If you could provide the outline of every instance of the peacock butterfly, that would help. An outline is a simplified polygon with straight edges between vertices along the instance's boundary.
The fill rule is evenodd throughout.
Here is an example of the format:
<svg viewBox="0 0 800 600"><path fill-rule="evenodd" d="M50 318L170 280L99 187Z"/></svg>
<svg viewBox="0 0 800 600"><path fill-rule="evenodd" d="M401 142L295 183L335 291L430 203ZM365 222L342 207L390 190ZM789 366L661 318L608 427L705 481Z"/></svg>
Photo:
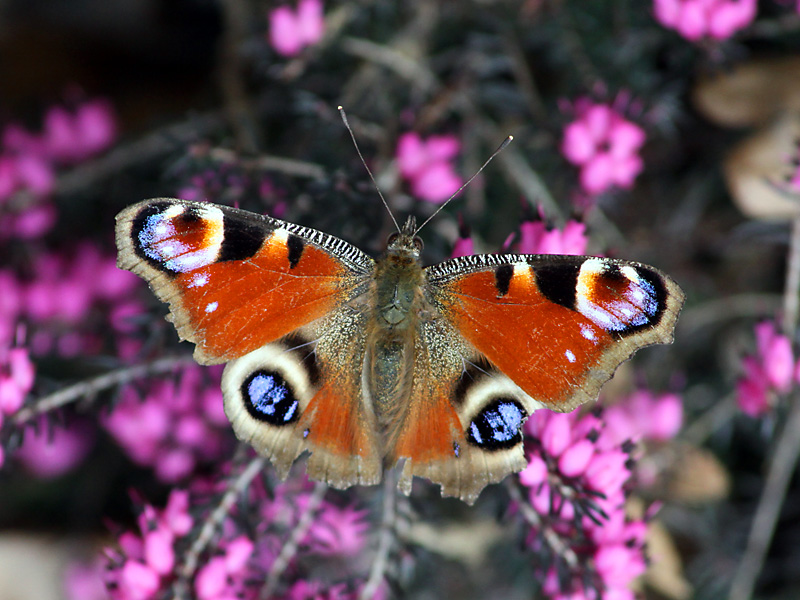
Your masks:
<svg viewBox="0 0 800 600"><path fill-rule="evenodd" d="M193 357L201 364L227 363L222 380L225 410L238 437L269 458L284 478L297 457L308 450L307 475L338 488L379 483L384 471L403 461L398 487L408 494L414 475L440 484L442 493L472 503L484 487L526 467L520 429L527 416L540 407L565 413L594 398L616 368L642 346L670 343L684 296L676 282L655 268L634 262L584 256L497 254L462 256L426 268L420 264L421 245L413 217L389 239L385 254L376 261L348 243L320 231L242 210L206 203L159 198L132 205L117 215L118 265L144 278L159 298L170 305L170 317L181 338L197 344Z"/></svg>

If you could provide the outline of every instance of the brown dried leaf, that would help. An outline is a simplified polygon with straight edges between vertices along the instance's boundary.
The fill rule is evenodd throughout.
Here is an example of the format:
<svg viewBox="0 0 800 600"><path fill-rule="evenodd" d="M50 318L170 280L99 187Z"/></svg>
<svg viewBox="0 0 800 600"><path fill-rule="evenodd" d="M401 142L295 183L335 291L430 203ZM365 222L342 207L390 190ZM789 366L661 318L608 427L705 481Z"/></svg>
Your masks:
<svg viewBox="0 0 800 600"><path fill-rule="evenodd" d="M773 123L740 143L727 158L724 165L724 171L726 183L735 203L744 214L752 218L773 220L794 219L800 212L800 197L796 198L781 192L780 187L791 170L789 159L797 153L797 141L800 136L800 117L797 113L784 115Z"/></svg>
<svg viewBox="0 0 800 600"><path fill-rule="evenodd" d="M713 453L703 448L684 444L676 448L675 458L666 476L665 483L665 498L671 501L694 504L713 502L719 501L727 497L730 491L730 478L726 469Z"/></svg>
<svg viewBox="0 0 800 600"><path fill-rule="evenodd" d="M770 121L775 115L785 111L800 111L800 56L752 60L741 64L729 70L700 78L693 91L693 101L698 111L711 121L725 127L740 127L760 125Z"/></svg>

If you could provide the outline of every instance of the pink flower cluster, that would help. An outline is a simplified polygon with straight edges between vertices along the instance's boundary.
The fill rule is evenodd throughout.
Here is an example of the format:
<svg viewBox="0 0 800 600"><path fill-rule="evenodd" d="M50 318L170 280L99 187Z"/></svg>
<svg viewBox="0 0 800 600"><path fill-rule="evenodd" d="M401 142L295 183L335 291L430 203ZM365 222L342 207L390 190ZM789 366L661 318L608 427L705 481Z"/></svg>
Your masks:
<svg viewBox="0 0 800 600"><path fill-rule="evenodd" d="M204 559L192 582L193 596L199 600L237 600L258 598L267 573L279 554L289 530L296 526L311 501L311 487L306 482L291 481L277 486L268 494L261 480L254 480L245 499L236 506L222 525L216 552ZM119 539L119 550L107 550L108 568L106 577L112 600L153 600L162 597L176 579L178 566L177 548L185 548L188 535L201 526L203 515L208 516L209 507L196 502L188 492L175 490L171 493L166 508L160 511L146 505L138 520L138 531L123 533ZM368 526L364 519L365 511L341 507L323 500L317 508L312 525L299 545L297 560L330 556L338 560L351 558L363 550ZM279 597L301 600L308 598L338 598L352 600L357 596L340 584L325 584L296 577L287 583L287 592ZM237 514L244 507L246 514ZM286 571L294 569L291 563Z"/></svg>
<svg viewBox="0 0 800 600"><path fill-rule="evenodd" d="M53 107L45 114L42 133L34 133L17 124L8 124L0 135L0 207L3 217L0 221L0 237L19 237L25 239L37 237L47 232L55 222L56 216L54 207L43 200L52 192L55 181L55 172L58 167L77 163L107 148L113 141L116 135L116 122L110 106L105 100L91 100L79 105L72 111L60 106ZM25 203L21 206L3 206L3 202L14 194L23 190L28 192L38 201Z"/></svg>
<svg viewBox="0 0 800 600"><path fill-rule="evenodd" d="M299 0L296 13L287 6L281 6L269 12L269 42L279 55L292 56L299 54L305 47L315 44L323 37L324 29L323 6L321 0Z"/></svg>
<svg viewBox="0 0 800 600"><path fill-rule="evenodd" d="M518 251L527 254L552 254L583 255L587 252L588 238L586 234L586 226L581 222L574 220L568 221L562 230L548 225L540 219L523 222L520 227L520 239Z"/></svg>
<svg viewBox="0 0 800 600"><path fill-rule="evenodd" d="M2 427L5 417L16 413L22 406L25 398L32 388L35 377L35 368L30 359L27 349L23 347L17 347L9 348L7 344L0 354L0 427ZM5 463L5 453L0 444L0 468Z"/></svg>
<svg viewBox="0 0 800 600"><path fill-rule="evenodd" d="M161 512L149 505L145 505L138 519L139 532L135 533L130 531L124 532L119 538L120 551L109 548L106 552L109 564L106 573L106 580L111 600L146 600L154 598L176 565L175 541L189 533L194 525L194 520L189 512L189 494L181 490L172 490L166 506Z"/></svg>
<svg viewBox="0 0 800 600"><path fill-rule="evenodd" d="M800 361L795 362L790 340L785 336L778 333L773 322L765 321L755 326L756 348L756 355L743 357L742 363L744 374L737 383L737 402L741 410L750 416L757 417L767 413L774 405L778 396L787 394L794 384L800 382Z"/></svg>
<svg viewBox="0 0 800 600"><path fill-rule="evenodd" d="M230 446L230 428L223 409L223 402L219 384L221 373L219 369L208 370L192 364L184 369L179 378L157 381L143 393L137 387L129 386L122 390L120 399L103 420L104 425L136 464L153 468L158 479L166 483L176 483L192 473L198 464L218 460ZM215 373L209 382L205 375L210 371Z"/></svg>
<svg viewBox="0 0 800 600"><path fill-rule="evenodd" d="M69 256L64 252L36 255L27 270L33 277L23 277L11 268L0 269L0 347L9 345L19 322L28 322L30 352L39 356L55 351L62 356L69 357L85 354L95 354L103 348L103 338L98 334L110 322L112 332L123 334L130 331L129 316L143 312L141 305L130 298L130 292L141 283L130 273L117 269L115 258L103 256L95 246L85 243ZM121 356L129 356L139 349L139 343L128 336L119 336L117 342Z"/></svg>
<svg viewBox="0 0 800 600"><path fill-rule="evenodd" d="M19 461L32 474L41 478L53 478L65 474L80 464L92 449L95 437L95 430L89 422L71 418L67 425L50 423L46 416L41 416L35 425L30 425L25 428L23 442L14 454L14 458Z"/></svg>
<svg viewBox="0 0 800 600"><path fill-rule="evenodd" d="M409 182L412 194L417 198L434 203L440 203L446 200L459 189L464 181L455 172L452 162L460 150L460 144L457 138L451 135L431 136L424 140L415 132L409 132L400 136L396 151L397 164L401 176Z"/></svg>
<svg viewBox="0 0 800 600"><path fill-rule="evenodd" d="M630 188L643 167L643 162L638 153L645 140L645 134L642 128L621 116L615 108L606 104L586 102L577 102L576 106L577 118L565 127L561 151L568 161L580 167L579 177L582 188L591 195L596 195L615 187Z"/></svg>
<svg viewBox="0 0 800 600"><path fill-rule="evenodd" d="M656 394L643 389L637 391L618 403L604 408L602 417L604 423L603 438L613 444L621 445L627 440L647 439L656 442L665 442L675 437L683 425L683 400L675 393Z"/></svg>
<svg viewBox="0 0 800 600"><path fill-rule="evenodd" d="M548 538L542 535L544 527L549 529L582 560L584 572L574 574L572 588L565 589L552 566L545 574L544 592L554 600L633 600L634 594L630 589L631 582L645 571L644 541L646 522L629 519L625 515L626 485L630 478L636 439L643 437L666 439L676 434L682 422L681 398L670 394L658 397L643 391L635 394L628 400L607 410L602 421L596 414L562 414L539 410L525 423L527 466L519 475L519 481L527 490L527 500L542 519L541 528L531 528L527 543L535 550L540 550ZM592 589L582 587L585 581L594 581Z"/></svg>
<svg viewBox="0 0 800 600"><path fill-rule="evenodd" d="M676 31L685 38L691 41L707 38L722 40L729 38L737 31L747 26L754 20L757 10L757 0L654 0L653 6L655 18L665 27Z"/></svg>

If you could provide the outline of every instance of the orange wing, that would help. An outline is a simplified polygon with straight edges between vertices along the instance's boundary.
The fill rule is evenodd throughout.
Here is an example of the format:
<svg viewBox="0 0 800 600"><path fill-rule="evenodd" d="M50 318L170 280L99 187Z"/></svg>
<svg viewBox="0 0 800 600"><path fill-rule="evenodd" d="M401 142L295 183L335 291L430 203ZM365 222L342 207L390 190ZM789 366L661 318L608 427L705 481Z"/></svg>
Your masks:
<svg viewBox="0 0 800 600"><path fill-rule="evenodd" d="M204 364L225 362L248 353L293 331L299 327L316 320L362 293L373 267L373 261L354 247L338 239L314 230L241 210L204 203L155 198L130 207L119 214L117 220L118 265L143 277L161 300L169 303L173 321L181 338L196 343L195 359Z"/></svg>
<svg viewBox="0 0 800 600"><path fill-rule="evenodd" d="M505 255L461 257L426 269L425 295L430 307L418 323L412 391L389 452L389 462L406 459L399 486L409 492L413 475L423 477L441 485L443 495L453 495L471 504L485 486L525 467L521 429L523 421L540 407L566 412L595 397L617 366L643 345L671 342L673 329L684 295L673 281L655 269L641 264L589 257Z"/></svg>
<svg viewBox="0 0 800 600"><path fill-rule="evenodd" d="M472 346L534 399L552 410L568 411L588 400L596 398L600 388L618 366L640 348L652 344L671 342L675 323L685 297L677 284L660 271L642 264L595 257L537 255L484 255L462 257L425 269L431 302Z"/></svg>

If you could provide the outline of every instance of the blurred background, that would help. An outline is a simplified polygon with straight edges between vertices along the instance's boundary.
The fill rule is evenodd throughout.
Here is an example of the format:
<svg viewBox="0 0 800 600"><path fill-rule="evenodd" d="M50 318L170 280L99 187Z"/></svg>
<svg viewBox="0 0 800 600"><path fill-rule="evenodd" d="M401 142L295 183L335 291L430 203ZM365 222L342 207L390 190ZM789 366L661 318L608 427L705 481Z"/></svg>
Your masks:
<svg viewBox="0 0 800 600"><path fill-rule="evenodd" d="M301 598L402 597L537 598L788 599L800 596L800 417L797 324L800 272L800 3L776 0L559 0L389 1L121 0L1 0L0 16L0 599ZM526 452L534 468L486 490L474 507L440 497L436 487L419 481L410 499L400 498L391 528L387 565L377 574L371 561L381 529L381 488L322 492L298 470L283 484L270 469L247 471L255 459L237 444L221 411L220 368L197 368L144 282L115 268L114 217L125 205L163 195L233 205L326 231L378 256L393 226L335 108L344 105L362 152L398 220L427 217L482 165L508 134L516 138L424 231L426 265L470 252L587 253L641 261L672 275L688 295L672 346L644 349L604 389L598 408L571 415L558 425L575 446L593 429L591 459L619 463L607 480L567 468L545 433L563 417L544 417L526 426Z"/></svg>

